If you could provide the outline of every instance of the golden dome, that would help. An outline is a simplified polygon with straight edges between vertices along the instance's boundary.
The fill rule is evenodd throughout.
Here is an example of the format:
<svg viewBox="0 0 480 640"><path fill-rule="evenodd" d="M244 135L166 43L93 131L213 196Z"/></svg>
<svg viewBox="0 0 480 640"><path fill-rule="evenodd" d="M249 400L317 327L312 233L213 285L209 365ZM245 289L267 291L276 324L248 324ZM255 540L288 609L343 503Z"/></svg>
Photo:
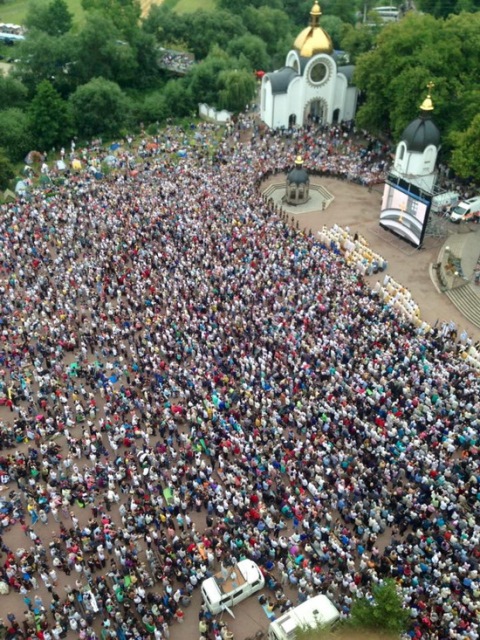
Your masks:
<svg viewBox="0 0 480 640"><path fill-rule="evenodd" d="M333 45L330 37L318 24L319 19L322 14L318 1L316 0L310 13L311 19L310 26L304 29L297 37L294 43L294 47L299 51L300 56L305 57L311 57L319 53L324 53L331 54L333 50Z"/></svg>
<svg viewBox="0 0 480 640"><path fill-rule="evenodd" d="M424 100L420 106L421 111L433 111L434 108L430 93L431 91L434 87L435 86L433 82L428 82L427 87L429 91L426 98Z"/></svg>

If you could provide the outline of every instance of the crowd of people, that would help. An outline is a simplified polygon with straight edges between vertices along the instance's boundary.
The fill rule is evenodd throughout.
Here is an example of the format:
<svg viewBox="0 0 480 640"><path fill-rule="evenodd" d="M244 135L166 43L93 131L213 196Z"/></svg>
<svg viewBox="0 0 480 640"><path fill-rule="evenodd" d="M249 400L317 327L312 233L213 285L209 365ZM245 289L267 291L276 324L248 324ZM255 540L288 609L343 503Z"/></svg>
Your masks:
<svg viewBox="0 0 480 640"><path fill-rule="evenodd" d="M195 60L193 55L185 52L168 49L160 49L160 55L158 61L159 66L183 75L191 69L195 65Z"/></svg>
<svg viewBox="0 0 480 640"><path fill-rule="evenodd" d="M386 149L354 145L349 127L276 133L241 124L221 139L216 126L202 125L204 144L189 148L186 158L167 153L160 136L133 173L121 170L98 182L85 172L47 194L39 191L0 208L0 408L1 582L26 603L24 619L9 613L0 626L5 637L57 640L75 632L81 640L168 638L183 621L193 592L205 577L246 555L257 562L265 573L275 609L282 611L318 592L326 593L346 617L356 596L370 596L372 587L388 577L395 579L410 616L410 637L478 640L480 588L478 565L480 553L478 436L480 400L479 374L459 357L455 336L434 330L426 337L399 317L344 259L307 233L287 226L257 187L264 176L288 166L300 152L309 166L370 184L386 169ZM226 638L229 631L203 608L199 620L199 638ZM68 576L66 590L59 587L59 574ZM49 601L37 594L40 587L48 589ZM169 140L177 135L173 126L163 135Z"/></svg>

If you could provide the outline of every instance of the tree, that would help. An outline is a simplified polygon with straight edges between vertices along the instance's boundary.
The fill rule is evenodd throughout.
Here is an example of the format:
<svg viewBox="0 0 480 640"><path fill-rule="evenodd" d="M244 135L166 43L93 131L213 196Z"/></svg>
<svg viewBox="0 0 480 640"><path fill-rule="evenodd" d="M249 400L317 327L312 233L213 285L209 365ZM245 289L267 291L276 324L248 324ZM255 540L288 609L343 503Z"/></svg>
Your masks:
<svg viewBox="0 0 480 640"><path fill-rule="evenodd" d="M73 120L70 105L62 99L60 95L48 80L44 80L37 87L36 93L30 105L28 113L30 118L30 129L32 134L35 147L44 150L59 146L67 140L71 138L73 131Z"/></svg>
<svg viewBox="0 0 480 640"><path fill-rule="evenodd" d="M7 155L4 149L0 148L0 189L6 189L9 185L10 181L14 178L15 174L14 167Z"/></svg>
<svg viewBox="0 0 480 640"><path fill-rule="evenodd" d="M26 104L27 100L27 88L18 80L9 75L4 76L0 74L0 110L15 107L23 108Z"/></svg>
<svg viewBox="0 0 480 640"><path fill-rule="evenodd" d="M141 108L141 120L146 123L161 122L165 121L170 114L168 110L168 105L162 89L148 95L145 99Z"/></svg>
<svg viewBox="0 0 480 640"><path fill-rule="evenodd" d="M39 29L52 36L59 36L69 32L72 27L73 21L73 14L69 11L67 3L63 0L52 0L48 5L40 2L35 2L30 5L26 19L26 26L30 29Z"/></svg>
<svg viewBox="0 0 480 640"><path fill-rule="evenodd" d="M371 50L375 39L378 32L367 25L358 25L354 27L351 25L346 25L342 34L340 44L340 48L349 53L351 64L355 63L359 55L367 52Z"/></svg>
<svg viewBox="0 0 480 640"><path fill-rule="evenodd" d="M334 629L320 626L312 628L306 627L296 630L295 640L398 640L398 636L393 636L387 632L377 632L367 631L349 628L340 622Z"/></svg>
<svg viewBox="0 0 480 640"><path fill-rule="evenodd" d="M82 0L82 7L91 14L92 12L96 12L100 14L105 18L121 33L122 37L130 41L131 36L137 31L141 15L141 4L136 0Z"/></svg>
<svg viewBox="0 0 480 640"><path fill-rule="evenodd" d="M88 15L84 26L78 36L78 48L77 59L74 72L81 84L87 83L91 78L100 77L115 82L123 86L127 86L133 82L138 70L136 58L136 53L129 43L122 41L120 32L108 17L97 12Z"/></svg>
<svg viewBox="0 0 480 640"><path fill-rule="evenodd" d="M224 50L233 39L246 33L246 29L240 17L237 15L224 11L209 12L201 10L185 16L185 23L186 31L182 36L187 45L189 50L194 54L197 60L204 59L215 44Z"/></svg>
<svg viewBox="0 0 480 640"><path fill-rule="evenodd" d="M255 78L252 72L244 69L240 70L235 69L223 71L220 75L219 79L220 89L220 106L235 113L245 110L246 105L251 101L255 94L256 86Z"/></svg>
<svg viewBox="0 0 480 640"><path fill-rule="evenodd" d="M30 94L34 94L36 87L42 80L48 79L65 98L75 87L75 79L72 73L77 59L76 38L69 33L58 37L52 36L43 31L33 30L21 44L16 45L18 52L19 62L15 64L13 76L19 79L27 88Z"/></svg>
<svg viewBox="0 0 480 640"><path fill-rule="evenodd" d="M354 24L355 20L355 5L349 0L336 0L331 2L327 0L322 1L322 10L324 18L334 16L339 18L346 23Z"/></svg>
<svg viewBox="0 0 480 640"><path fill-rule="evenodd" d="M29 7L26 19L26 26L30 29L38 29L53 36L62 35L69 32L72 26L73 20L73 16L69 9L65 0L53 0L48 4L41 2L33 2Z"/></svg>
<svg viewBox="0 0 480 640"><path fill-rule="evenodd" d="M237 0L218 0L218 6L222 9L234 13L242 12L243 10L249 6L256 8L267 5L273 8L283 9L283 0L243 0L240 6Z"/></svg>
<svg viewBox="0 0 480 640"><path fill-rule="evenodd" d="M332 40L335 49L340 49L341 43L345 30L350 26L344 22L338 17L334 15L325 15L320 20L320 26L328 33Z"/></svg>
<svg viewBox="0 0 480 640"><path fill-rule="evenodd" d="M180 117L190 116L195 112L198 101L191 91L186 78L180 78L182 79L171 80L167 83L163 91L163 95L166 107L171 117L182 118Z"/></svg>
<svg viewBox="0 0 480 640"><path fill-rule="evenodd" d="M370 51L358 57L355 73L355 82L366 98L357 114L357 125L372 132L392 132L395 139L407 124L418 114L418 107L425 96L427 82L431 80L435 83L434 98L435 109L434 114L435 122L446 138L453 127L457 128L459 120L465 128L462 99L468 89L477 86L477 79L480 72L480 60L473 43L468 40L480 31L480 14L453 16L446 20L438 20L428 15L421 15L411 12L399 22L385 26L375 40L375 47Z"/></svg>
<svg viewBox="0 0 480 640"><path fill-rule="evenodd" d="M10 159L15 162L23 159L30 149L31 144L29 126L29 120L25 112L17 108L10 108L0 112L0 127L2 146Z"/></svg>
<svg viewBox="0 0 480 640"><path fill-rule="evenodd" d="M135 56L135 66L134 64L135 73L130 85L141 90L158 84L159 79L158 56L157 44L153 35L152 35L139 30L132 38L131 44L132 50Z"/></svg>
<svg viewBox="0 0 480 640"><path fill-rule="evenodd" d="M187 14L182 14L178 15L163 4L157 5L152 5L149 14L142 22L142 30L147 33L154 35L158 43L167 48L180 42L186 43L187 31Z"/></svg>
<svg viewBox="0 0 480 640"><path fill-rule="evenodd" d="M418 5L418 9L431 14L438 18L445 18L452 14L459 14L463 12L477 12L480 8L480 0L419 0Z"/></svg>
<svg viewBox="0 0 480 640"><path fill-rule="evenodd" d="M194 67L186 79L191 93L195 98L197 102L204 102L212 106L219 106L220 76L222 72L238 67L238 62L217 46L215 46L207 58Z"/></svg>
<svg viewBox="0 0 480 640"><path fill-rule="evenodd" d="M300 27L306 27L310 21L310 12L313 4L312 0L283 0L283 9L294 24Z"/></svg>
<svg viewBox="0 0 480 640"><path fill-rule="evenodd" d="M257 36L249 34L246 34L231 41L227 48L227 52L233 57L240 57L241 54L247 59L252 70L264 70L270 68L270 57L267 51L266 46L262 39Z"/></svg>
<svg viewBox="0 0 480 640"><path fill-rule="evenodd" d="M73 108L74 119L79 135L88 138L99 135L114 136L128 123L129 113L129 105L125 95L117 84L102 78L94 78L87 83L77 88L70 98L70 102Z"/></svg>
<svg viewBox="0 0 480 640"><path fill-rule="evenodd" d="M480 165L479 161L480 155L480 114L477 114L473 119L469 127L464 132L452 132L451 137L451 141L455 147L452 153L451 160L451 165L455 172L462 178L472 178L476 181L480 181Z"/></svg>
<svg viewBox="0 0 480 640"><path fill-rule="evenodd" d="M244 23L251 34L258 36L265 44L269 53L274 54L277 50L279 41L288 36L291 42L293 42L293 26L288 15L284 11L270 8L271 7L263 6L258 9L252 7L248 7L243 14Z"/></svg>
<svg viewBox="0 0 480 640"><path fill-rule="evenodd" d="M385 637L397 637L402 633L406 631L410 614L403 608L401 599L395 581L387 578L382 584L375 585L372 590L373 599L361 598L355 600L351 609L351 614L346 624L349 628L376 633L385 634Z"/></svg>

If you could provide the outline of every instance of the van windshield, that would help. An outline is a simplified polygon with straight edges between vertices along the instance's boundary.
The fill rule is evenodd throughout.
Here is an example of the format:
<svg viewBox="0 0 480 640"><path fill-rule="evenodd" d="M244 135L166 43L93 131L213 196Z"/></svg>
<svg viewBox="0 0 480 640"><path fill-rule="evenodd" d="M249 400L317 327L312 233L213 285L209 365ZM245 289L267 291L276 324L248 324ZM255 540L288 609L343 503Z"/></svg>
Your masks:
<svg viewBox="0 0 480 640"><path fill-rule="evenodd" d="M469 209L465 207L463 207L459 205L453 208L452 212L458 215L464 216L467 212L468 214Z"/></svg>

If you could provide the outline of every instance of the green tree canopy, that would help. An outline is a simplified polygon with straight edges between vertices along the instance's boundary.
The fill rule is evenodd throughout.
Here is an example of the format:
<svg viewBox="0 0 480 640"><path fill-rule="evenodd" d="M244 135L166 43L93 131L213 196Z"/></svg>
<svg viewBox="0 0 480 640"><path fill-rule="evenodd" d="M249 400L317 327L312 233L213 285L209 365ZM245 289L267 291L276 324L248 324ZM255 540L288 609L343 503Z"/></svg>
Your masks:
<svg viewBox="0 0 480 640"><path fill-rule="evenodd" d="M36 0L29 5L25 23L29 29L37 29L53 36L58 36L69 32L72 26L73 16L69 9L65 0L52 0L48 3Z"/></svg>
<svg viewBox="0 0 480 640"><path fill-rule="evenodd" d="M191 115L196 112L198 102L197 97L193 95L186 78L181 78L176 80L170 80L166 85L162 93L168 113L173 115L179 118Z"/></svg>
<svg viewBox="0 0 480 640"><path fill-rule="evenodd" d="M293 42L294 32L292 24L289 17L284 11L266 6L263 6L258 9L252 7L248 7L243 14L243 18L245 25L250 33L259 37L265 44L270 54L274 54L277 50L279 41L287 37Z"/></svg>
<svg viewBox="0 0 480 640"><path fill-rule="evenodd" d="M184 14L177 14L163 4L158 5L152 5L148 15L142 22L142 28L144 32L154 35L158 43L167 48L178 43L186 43L187 33L187 16Z"/></svg>
<svg viewBox="0 0 480 640"><path fill-rule="evenodd" d="M252 70L267 70L270 66L270 58L265 43L260 37L249 34L245 34L232 40L227 47L227 52L233 57L240 57L242 54L248 61Z"/></svg>
<svg viewBox="0 0 480 640"><path fill-rule="evenodd" d="M480 13L452 16L446 20L438 20L431 16L411 12L399 22L384 27L376 38L374 49L358 57L355 75L355 82L365 95L365 100L357 114L357 121L360 127L376 132L391 131L394 138L398 137L403 129L418 113L418 108L426 94L426 85L430 80L436 84L432 98L435 106L434 117L445 142L452 130L465 129L469 123L465 121L467 115L463 110L464 97L477 85L480 69L480 58L475 50L475 34L480 33ZM471 118L471 109L468 114Z"/></svg>
<svg viewBox="0 0 480 640"><path fill-rule="evenodd" d="M133 88L144 89L158 84L159 75L158 71L158 55L157 44L153 35L138 30L132 37L130 43L135 60L134 67L135 73L130 84Z"/></svg>
<svg viewBox="0 0 480 640"><path fill-rule="evenodd" d="M220 106L235 113L243 111L248 103L250 103L255 94L256 86L256 81L252 72L245 69L235 69L231 70L226 70L221 73L219 79L220 91L219 89Z"/></svg>
<svg viewBox="0 0 480 640"><path fill-rule="evenodd" d="M0 72L0 110L15 107L23 108L27 102L27 96L28 92L27 89L20 81L9 75L2 75Z"/></svg>
<svg viewBox="0 0 480 640"><path fill-rule="evenodd" d="M49 150L66 142L72 136L73 130L73 123L70 105L62 99L60 95L48 80L44 80L37 86L36 93L30 105L28 112L30 119L30 129L32 133L33 141L35 148L42 150Z"/></svg>
<svg viewBox="0 0 480 640"><path fill-rule="evenodd" d="M306 27L310 22L310 12L313 4L313 0L283 0L283 9L293 23L299 27ZM321 3L322 9L323 7L323 3Z"/></svg>
<svg viewBox="0 0 480 640"><path fill-rule="evenodd" d="M82 0L82 7L90 13L97 12L101 14L110 22L111 22L124 38L128 40L133 36L139 27L139 23L141 14L141 6L139 1L135 0Z"/></svg>
<svg viewBox="0 0 480 640"><path fill-rule="evenodd" d="M335 49L340 49L343 35L350 25L348 25L344 22L338 17L334 15L325 15L320 20L320 26L328 33L332 40Z"/></svg>
<svg viewBox="0 0 480 640"><path fill-rule="evenodd" d="M0 148L0 189L5 190L9 185L10 181L14 178L15 174L14 166L13 165L4 149Z"/></svg>
<svg viewBox="0 0 480 640"><path fill-rule="evenodd" d="M361 598L355 600L352 606L350 617L346 623L349 628L385 634L385 637L397 637L407 629L409 614L403 607L401 598L394 580L388 579L383 584L379 584L373 587L373 599Z"/></svg>
<svg viewBox="0 0 480 640"><path fill-rule="evenodd" d="M477 12L480 8L480 0L418 0L417 8L422 11L433 15L438 18L445 18L452 14L459 14L463 12Z"/></svg>
<svg viewBox="0 0 480 640"><path fill-rule="evenodd" d="M36 86L43 80L49 80L62 95L68 95L74 85L74 80L72 73L77 56L76 43L76 38L70 34L59 36L51 36L42 31L32 30L24 41L16 46L18 52L19 62L15 65L13 76L19 79L27 88L31 96L35 93Z"/></svg>
<svg viewBox="0 0 480 640"><path fill-rule="evenodd" d="M226 48L231 40L246 33L245 27L241 19L238 15L223 11L210 12L199 10L199 11L185 15L186 32L182 36L187 45L189 50L193 53L198 60L204 59L208 54L212 46L216 44L222 48Z"/></svg>
<svg viewBox="0 0 480 640"><path fill-rule="evenodd" d="M480 113L473 118L469 127L464 132L452 132L451 137L451 141L454 147L451 159L451 166L458 175L463 178L472 178L477 181L480 181Z"/></svg>
<svg viewBox="0 0 480 640"><path fill-rule="evenodd" d="M128 123L129 113L129 105L125 95L117 84L103 78L94 78L84 85L77 88L70 98L70 102L72 106L74 118L79 135L86 138L94 137L101 134L115 136Z"/></svg>
<svg viewBox="0 0 480 640"><path fill-rule="evenodd" d="M25 112L17 108L10 108L0 112L0 127L2 146L9 158L13 161L21 161L31 148L31 140L29 128L29 120Z"/></svg>
<svg viewBox="0 0 480 640"><path fill-rule="evenodd" d="M136 57L136 52L129 43L121 40L121 33L109 18L101 13L94 12L87 15L85 24L78 36L77 60L74 71L75 75L78 79L78 84L83 84L95 77L99 77L116 82L122 86L127 86L134 81L138 69Z"/></svg>
<svg viewBox="0 0 480 640"><path fill-rule="evenodd" d="M283 0L244 0L241 4L236 0L217 0L217 3L220 8L233 13L238 13L243 11L248 7L258 8L262 6L267 6L279 9L283 9Z"/></svg>
<svg viewBox="0 0 480 640"><path fill-rule="evenodd" d="M324 17L334 16L339 18L346 23L354 24L355 20L355 4L347 0L324 0L321 4L322 12Z"/></svg>
<svg viewBox="0 0 480 640"><path fill-rule="evenodd" d="M213 48L209 56L193 68L186 79L191 93L195 98L196 102L204 102L212 106L219 106L220 76L222 72L238 68L238 63L237 59L232 58L224 51L217 46Z"/></svg>
<svg viewBox="0 0 480 640"><path fill-rule="evenodd" d="M146 96L141 107L140 114L141 112L141 121L149 123L156 122L163 123L169 115L167 103L162 89L151 93Z"/></svg>
<svg viewBox="0 0 480 640"><path fill-rule="evenodd" d="M365 25L358 25L354 27L351 25L344 25L340 43L340 48L346 51L350 56L350 60L352 64L355 63L359 55L367 52L371 50L378 32L370 27Z"/></svg>

